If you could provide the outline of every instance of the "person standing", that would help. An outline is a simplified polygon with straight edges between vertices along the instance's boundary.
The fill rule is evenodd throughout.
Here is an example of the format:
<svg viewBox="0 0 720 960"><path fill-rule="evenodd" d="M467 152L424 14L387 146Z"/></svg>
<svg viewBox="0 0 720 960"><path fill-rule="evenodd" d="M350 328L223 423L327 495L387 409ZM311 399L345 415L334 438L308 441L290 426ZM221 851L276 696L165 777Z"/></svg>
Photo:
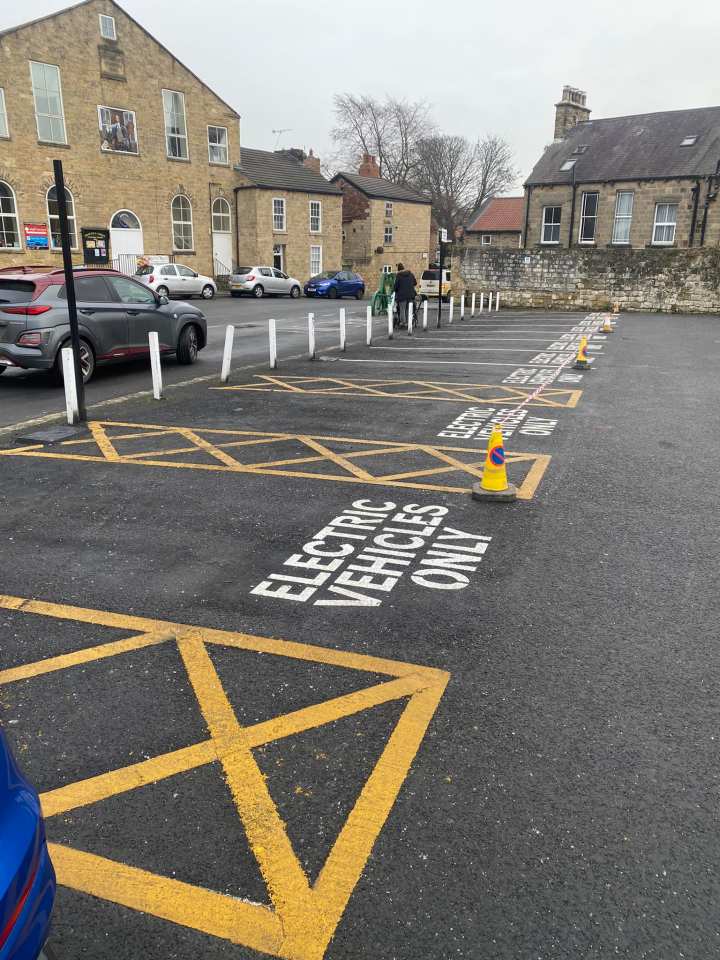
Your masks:
<svg viewBox="0 0 720 960"><path fill-rule="evenodd" d="M398 317L400 326L407 327L408 319L408 303L415 301L417 280L411 271L405 268L402 263L398 263L394 287L394 292L398 310Z"/></svg>

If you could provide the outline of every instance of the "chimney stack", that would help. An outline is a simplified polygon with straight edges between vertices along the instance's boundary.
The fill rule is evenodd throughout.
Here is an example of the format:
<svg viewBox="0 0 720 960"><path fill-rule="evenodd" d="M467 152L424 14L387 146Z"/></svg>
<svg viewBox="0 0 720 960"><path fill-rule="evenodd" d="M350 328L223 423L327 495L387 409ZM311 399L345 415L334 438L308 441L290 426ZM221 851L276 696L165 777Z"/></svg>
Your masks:
<svg viewBox="0 0 720 960"><path fill-rule="evenodd" d="M376 156L365 153L359 166L358 173L360 176L380 178L380 169L376 161Z"/></svg>
<svg viewBox="0 0 720 960"><path fill-rule="evenodd" d="M315 156L311 147L308 155L305 158L303 162L304 166L309 169L318 174L321 174L321 165L320 158Z"/></svg>
<svg viewBox="0 0 720 960"><path fill-rule="evenodd" d="M556 104L554 139L561 140L577 123L585 121L589 118L591 111L586 105L587 96L585 92L576 88L566 85L563 89L561 101Z"/></svg>

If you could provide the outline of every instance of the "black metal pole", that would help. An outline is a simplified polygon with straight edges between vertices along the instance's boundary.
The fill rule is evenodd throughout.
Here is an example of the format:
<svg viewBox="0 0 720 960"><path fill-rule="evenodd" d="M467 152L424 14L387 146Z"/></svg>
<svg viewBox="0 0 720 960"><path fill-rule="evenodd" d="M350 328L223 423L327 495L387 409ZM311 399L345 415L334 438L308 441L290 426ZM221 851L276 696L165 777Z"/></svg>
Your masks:
<svg viewBox="0 0 720 960"><path fill-rule="evenodd" d="M442 296L444 256L444 247L440 232L439 230L438 235L439 252L438 293L437 328L441 328L442 306Z"/></svg>
<svg viewBox="0 0 720 960"><path fill-rule="evenodd" d="M69 231L62 161L54 159L53 164L58 211L67 303L71 336L71 341L74 359L74 369L80 422L85 422L87 418L85 403L83 375L80 360L80 341L71 250L71 241Z"/></svg>

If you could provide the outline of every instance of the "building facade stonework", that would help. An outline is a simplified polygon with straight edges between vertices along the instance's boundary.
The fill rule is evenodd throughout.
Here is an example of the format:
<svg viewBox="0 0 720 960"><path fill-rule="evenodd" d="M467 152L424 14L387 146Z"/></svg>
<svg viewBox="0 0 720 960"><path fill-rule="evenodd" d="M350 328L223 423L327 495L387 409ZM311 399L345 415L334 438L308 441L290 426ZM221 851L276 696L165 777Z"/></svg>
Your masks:
<svg viewBox="0 0 720 960"><path fill-rule="evenodd" d="M91 0L57 14L0 34L0 87L3 91L6 136L0 137L0 179L12 192L19 236L14 244L7 229L0 244L0 266L28 263L61 266L60 249L27 248L24 224L52 225L53 159L61 159L74 214L75 260L81 261L80 238L82 228L110 228L113 252L172 255L203 273L212 273L214 245L226 251L236 227L232 192L237 179L232 167L239 153L239 115L111 0ZM174 103L184 106L184 116L168 117L170 101L164 90L179 94ZM106 18L105 27L116 39L101 36L101 15Z"/></svg>

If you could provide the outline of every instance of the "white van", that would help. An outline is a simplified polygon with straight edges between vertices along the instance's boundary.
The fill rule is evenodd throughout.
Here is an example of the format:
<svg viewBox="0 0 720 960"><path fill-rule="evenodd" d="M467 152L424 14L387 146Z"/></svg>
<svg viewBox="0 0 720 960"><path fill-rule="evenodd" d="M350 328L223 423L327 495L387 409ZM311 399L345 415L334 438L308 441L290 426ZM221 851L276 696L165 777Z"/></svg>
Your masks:
<svg viewBox="0 0 720 960"><path fill-rule="evenodd" d="M423 271L420 283L419 294L422 300L426 300L430 298L437 298L438 294L439 268L431 269ZM452 293L451 283L451 271L443 269L442 282L442 296L445 301Z"/></svg>

